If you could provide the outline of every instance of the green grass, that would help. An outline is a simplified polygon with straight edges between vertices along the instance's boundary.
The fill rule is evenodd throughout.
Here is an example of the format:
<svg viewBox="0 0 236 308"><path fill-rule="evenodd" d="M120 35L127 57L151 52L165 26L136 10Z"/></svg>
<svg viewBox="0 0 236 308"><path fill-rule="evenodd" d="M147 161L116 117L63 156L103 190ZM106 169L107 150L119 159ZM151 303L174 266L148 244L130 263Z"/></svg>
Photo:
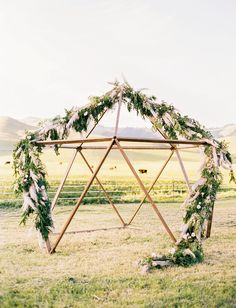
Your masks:
<svg viewBox="0 0 236 308"><path fill-rule="evenodd" d="M135 179L131 177L116 177L115 179L112 177L102 178L102 183L104 187L114 203L136 203L143 199L143 192ZM176 203L183 202L188 194L188 189L185 181L159 180L156 184L151 192L151 196L155 202L159 202L166 203L171 202ZM89 178L88 177L83 177L71 178L67 180L57 202L58 205L73 205L81 194ZM11 182L1 181L0 185L5 188L0 188L0 207L21 207L22 203L22 197L15 195L12 189L13 178ZM98 183L95 181L90 188L85 197L82 204L107 204L109 203ZM223 184L218 193L218 199L222 200L229 199L236 199L236 186L233 184L225 186ZM48 192L51 199L52 200L60 183L59 179L57 180L51 180ZM153 179L152 180L144 175L140 174L146 188L151 186Z"/></svg>
<svg viewBox="0 0 236 308"><path fill-rule="evenodd" d="M29 231L30 225L25 228L18 226L20 213L19 209L0 208L0 307L152 307L236 307L236 213L235 200L229 201L218 201L215 210L212 237L204 242L205 262L189 268L182 268L178 267L154 271L142 277L137 263L142 257L154 252L164 253L170 248L171 242L149 205L144 205L132 228L103 230L98 231L67 234L58 246L57 253L52 255L42 254L37 247L36 235L33 230ZM115 213L108 205L83 205L75 217L68 231L90 229L109 228L120 225ZM182 214L177 204L161 204L159 208L175 234L178 235ZM60 230L72 207L57 207L55 213L56 231ZM136 205L117 205L126 221L134 211Z"/></svg>

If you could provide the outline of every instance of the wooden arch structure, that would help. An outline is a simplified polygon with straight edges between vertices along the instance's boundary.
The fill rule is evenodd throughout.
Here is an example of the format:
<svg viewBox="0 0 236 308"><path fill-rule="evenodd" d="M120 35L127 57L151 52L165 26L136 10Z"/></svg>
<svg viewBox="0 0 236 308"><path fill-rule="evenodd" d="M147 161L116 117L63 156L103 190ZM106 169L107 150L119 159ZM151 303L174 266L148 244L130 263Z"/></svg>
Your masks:
<svg viewBox="0 0 236 308"><path fill-rule="evenodd" d="M184 149L196 148L203 145L209 145L208 141L201 140L197 141L185 140L174 140L168 139L166 135L159 128L158 130L162 138L157 138L153 139L149 138L130 138L119 137L119 124L122 101L120 100L117 111L116 122L114 129L114 135L110 137L98 138L89 138L89 137L104 115L107 111L104 112L97 123L92 128L88 133L85 138L73 140L54 140L38 141L37 143L41 145L50 146L58 145L62 148L74 150L74 154L62 179L52 202L51 207L52 211L55 207L59 196L63 188L70 171L77 156L79 154L92 174L68 218L57 237L55 242L51 243L49 238L46 242L47 251L50 253L54 253L81 204L93 182L96 181L110 204L116 213L123 227L129 226L133 221L144 203L147 200L160 220L173 243L176 243L176 238L162 215L150 194L154 186L169 162L171 158L175 153L181 168L189 192L191 192L191 187L187 173L180 155L179 150ZM107 157L111 150L115 150L119 151L136 179L143 193L143 197L140 202L133 215L128 222L125 222L103 185L98 176L100 170ZM158 172L150 187L147 189L140 178L127 155L125 150L166 150L170 152L166 160ZM105 153L94 170L89 163L84 154L84 150L105 150ZM210 237L212 219L212 215L207 223L206 237ZM104 145L92 145L95 143L101 143ZM130 146L131 142L136 145Z"/></svg>

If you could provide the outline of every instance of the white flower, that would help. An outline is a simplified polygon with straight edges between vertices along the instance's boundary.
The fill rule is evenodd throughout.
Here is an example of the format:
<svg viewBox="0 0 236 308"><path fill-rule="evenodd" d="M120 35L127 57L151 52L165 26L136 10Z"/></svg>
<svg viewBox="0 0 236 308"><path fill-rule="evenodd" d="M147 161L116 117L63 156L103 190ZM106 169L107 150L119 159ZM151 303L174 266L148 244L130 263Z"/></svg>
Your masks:
<svg viewBox="0 0 236 308"><path fill-rule="evenodd" d="M46 190L42 190L41 195L42 193L42 200L46 201L47 199L48 201L48 196L46 192Z"/></svg>
<svg viewBox="0 0 236 308"><path fill-rule="evenodd" d="M30 140L31 138L31 136L27 136L27 139Z"/></svg>
<svg viewBox="0 0 236 308"><path fill-rule="evenodd" d="M84 114L84 116L87 116L88 114L87 110Z"/></svg>
<svg viewBox="0 0 236 308"><path fill-rule="evenodd" d="M197 209L201 209L201 205L199 203L197 206Z"/></svg>
<svg viewBox="0 0 236 308"><path fill-rule="evenodd" d="M23 182L27 182L27 179L24 179Z"/></svg>
<svg viewBox="0 0 236 308"><path fill-rule="evenodd" d="M194 258L195 260L196 257L194 253L189 249L185 249L183 253L184 256L188 255Z"/></svg>
<svg viewBox="0 0 236 308"><path fill-rule="evenodd" d="M173 255L176 251L176 249L175 248L171 248L169 251L169 253Z"/></svg>
<svg viewBox="0 0 236 308"><path fill-rule="evenodd" d="M191 234L191 237L195 237L195 233L193 231Z"/></svg>
<svg viewBox="0 0 236 308"><path fill-rule="evenodd" d="M45 188L44 184L43 186L42 184L41 189L44 190Z"/></svg>
<svg viewBox="0 0 236 308"><path fill-rule="evenodd" d="M159 266L157 265L159 264L158 261L153 261L152 264L153 267Z"/></svg>

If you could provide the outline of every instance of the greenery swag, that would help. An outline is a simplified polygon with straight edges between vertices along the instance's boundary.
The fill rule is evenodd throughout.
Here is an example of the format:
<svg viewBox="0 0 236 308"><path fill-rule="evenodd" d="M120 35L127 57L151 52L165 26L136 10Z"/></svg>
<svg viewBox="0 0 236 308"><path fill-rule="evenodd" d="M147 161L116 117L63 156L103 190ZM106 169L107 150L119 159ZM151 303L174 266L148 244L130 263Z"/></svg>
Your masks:
<svg viewBox="0 0 236 308"><path fill-rule="evenodd" d="M25 223L29 216L33 216L35 221L35 227L46 241L53 226L53 222L51 214L51 205L47 193L48 183L46 177L46 171L39 157L44 147L36 142L48 139L53 140L66 139L71 131L82 132L86 131L92 121L97 123L105 111L111 109L120 101L126 105L128 111L135 110L137 114L146 120L150 120L155 131L159 130L169 139L184 138L190 140L206 140L207 144L202 149L204 160L201 169L201 177L192 187L190 194L183 204L185 211L183 218L184 224L180 239L164 259L183 266L199 262L203 259L202 240L204 234L205 222L211 214L216 198L216 194L222 181L221 167L229 169L231 181L235 181L232 166L231 156L227 149L227 144L214 139L211 133L194 120L187 116L183 116L172 106L165 102L157 103L155 96L147 96L141 91L136 91L126 82L122 84L115 82L112 89L104 95L89 98L89 104L81 108L74 108L65 111L64 117L58 116L51 120L41 123L38 130L33 132L27 132L25 137L17 144L13 154L14 162L15 185L14 189L17 194L23 194L23 206L22 223ZM150 257L143 261L155 267L155 257ZM59 146L55 146L56 154L59 150Z"/></svg>

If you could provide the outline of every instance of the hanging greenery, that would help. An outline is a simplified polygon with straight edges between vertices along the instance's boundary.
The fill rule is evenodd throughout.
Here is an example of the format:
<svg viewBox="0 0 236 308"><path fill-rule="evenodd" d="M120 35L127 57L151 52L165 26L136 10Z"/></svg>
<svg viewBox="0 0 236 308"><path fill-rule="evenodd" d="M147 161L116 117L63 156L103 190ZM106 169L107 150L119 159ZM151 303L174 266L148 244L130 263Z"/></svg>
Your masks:
<svg viewBox="0 0 236 308"><path fill-rule="evenodd" d="M29 216L33 216L35 221L35 227L41 234L44 240L48 239L49 234L53 227L53 222L51 214L51 207L47 192L48 185L45 169L40 158L44 145L38 145L38 141L66 139L72 129L77 132L86 132L91 122L97 123L106 110L112 109L118 102L122 101L130 112L134 110L140 116L146 120L151 121L154 130L159 132L169 139L175 139L184 138L188 140L205 140L207 145L202 147L203 161L201 168L201 177L196 183L192 185L191 192L183 205L185 212L183 219L184 223L180 239L175 246L167 256L161 257L159 261L166 261L185 266L202 261L203 257L202 240L204 233L205 222L211 215L218 190L222 181L221 167L228 169L230 173L230 181L235 181L232 166L232 160L226 143L215 140L210 132L193 119L182 115L172 106L163 101L157 104L156 97L146 95L141 91L136 91L127 83L121 84L115 82L111 91L102 96L90 97L89 102L86 106L65 111L64 117L57 117L49 121L41 123L39 129L34 132L27 132L26 136L17 144L13 154L14 161L15 185L15 192L23 195L23 206L22 223L25 223ZM147 257L143 262L150 267L158 267L158 257ZM55 146L55 150L58 155L59 146Z"/></svg>

